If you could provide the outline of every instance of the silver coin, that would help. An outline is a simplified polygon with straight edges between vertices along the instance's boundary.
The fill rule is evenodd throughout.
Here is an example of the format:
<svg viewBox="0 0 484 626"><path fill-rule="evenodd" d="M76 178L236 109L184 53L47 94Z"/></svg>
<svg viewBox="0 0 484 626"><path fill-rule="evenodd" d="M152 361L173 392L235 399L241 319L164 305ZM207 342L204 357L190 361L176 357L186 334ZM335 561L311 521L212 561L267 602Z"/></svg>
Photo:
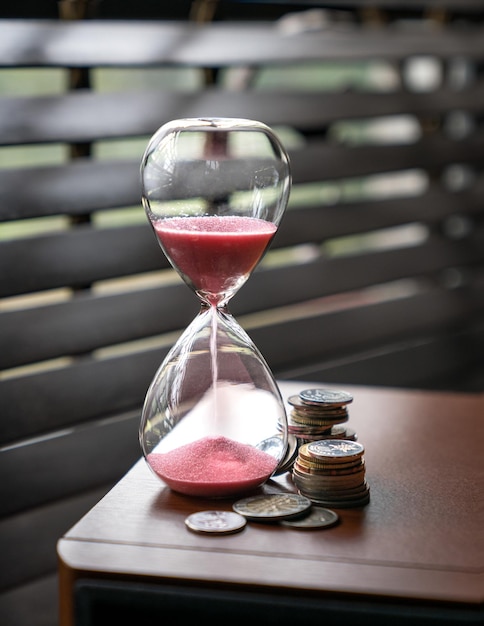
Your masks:
<svg viewBox="0 0 484 626"><path fill-rule="evenodd" d="M331 439L329 440L323 440L307 444L307 453L316 458L321 458L344 459L349 457L360 456L364 453L364 446L359 442L342 439Z"/></svg>
<svg viewBox="0 0 484 626"><path fill-rule="evenodd" d="M233 506L234 511L247 518L260 521L267 520L286 519L291 517L300 515L310 508L311 504L309 499L298 494L286 493L272 494L249 497L238 501Z"/></svg>
<svg viewBox="0 0 484 626"><path fill-rule="evenodd" d="M274 475L279 475L291 469L297 456L298 450L298 443L297 439L294 435L290 434L288 436L288 445L285 457L280 463L278 467L274 473Z"/></svg>
<svg viewBox="0 0 484 626"><path fill-rule="evenodd" d="M335 415L337 416L343 413L348 414L348 410L345 404L338 404L318 402L310 403L301 399L300 395L292 395L286 401L292 406L291 413L298 413L304 416L312 416L316 418L325 415Z"/></svg>
<svg viewBox="0 0 484 626"><path fill-rule="evenodd" d="M287 443L285 448L284 440L282 435L275 435L259 442L255 447L260 450L272 456L277 459L281 458L283 451L287 450Z"/></svg>
<svg viewBox="0 0 484 626"><path fill-rule="evenodd" d="M245 517L234 512L214 510L207 510L194 513L188 516L185 520L186 526L191 530L198 533L219 534L226 534L238 532L246 526L247 521Z"/></svg>
<svg viewBox="0 0 484 626"><path fill-rule="evenodd" d="M307 389L300 392L299 396L302 401L309 404L343 405L353 402L353 396L345 391L341 391L325 389L319 389Z"/></svg>
<svg viewBox="0 0 484 626"><path fill-rule="evenodd" d="M308 513L303 516L296 519L280 521L281 525L294 527L297 528L321 528L334 526L339 520L339 516L335 511L325 508L317 506L312 506Z"/></svg>
<svg viewBox="0 0 484 626"><path fill-rule="evenodd" d="M355 430L346 426L340 425L339 424L332 426L331 431L325 434L322 439L328 438L329 439L343 439L347 440L356 441L357 439L357 434Z"/></svg>

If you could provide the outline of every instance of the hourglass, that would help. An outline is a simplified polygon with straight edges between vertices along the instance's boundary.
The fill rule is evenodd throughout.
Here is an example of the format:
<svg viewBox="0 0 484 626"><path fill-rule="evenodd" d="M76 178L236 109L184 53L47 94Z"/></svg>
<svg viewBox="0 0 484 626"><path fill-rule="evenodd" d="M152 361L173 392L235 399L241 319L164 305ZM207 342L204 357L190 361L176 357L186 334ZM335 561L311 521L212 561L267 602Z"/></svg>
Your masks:
<svg viewBox="0 0 484 626"><path fill-rule="evenodd" d="M193 496L226 497L251 491L262 485L274 474L285 455L287 444L287 421L285 407L272 372L256 346L228 310L228 302L247 280L264 255L275 234L286 207L291 184L287 154L274 132L264 124L252 120L222 118L177 119L164 125L152 137L143 156L141 167L143 205L160 246L172 265L200 300L200 311L169 352L156 373L145 398L140 427L140 441L144 457L155 474L174 491Z"/></svg>

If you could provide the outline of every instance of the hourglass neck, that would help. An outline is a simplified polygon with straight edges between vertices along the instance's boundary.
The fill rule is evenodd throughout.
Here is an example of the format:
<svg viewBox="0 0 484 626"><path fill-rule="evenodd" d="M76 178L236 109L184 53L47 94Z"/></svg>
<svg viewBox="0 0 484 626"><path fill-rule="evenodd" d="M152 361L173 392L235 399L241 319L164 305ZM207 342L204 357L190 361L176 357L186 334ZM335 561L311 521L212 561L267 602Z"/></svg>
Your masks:
<svg viewBox="0 0 484 626"><path fill-rule="evenodd" d="M225 314L229 314L228 303L227 301L222 302L218 303L210 303L201 299L201 307L200 314L205 313L212 309Z"/></svg>

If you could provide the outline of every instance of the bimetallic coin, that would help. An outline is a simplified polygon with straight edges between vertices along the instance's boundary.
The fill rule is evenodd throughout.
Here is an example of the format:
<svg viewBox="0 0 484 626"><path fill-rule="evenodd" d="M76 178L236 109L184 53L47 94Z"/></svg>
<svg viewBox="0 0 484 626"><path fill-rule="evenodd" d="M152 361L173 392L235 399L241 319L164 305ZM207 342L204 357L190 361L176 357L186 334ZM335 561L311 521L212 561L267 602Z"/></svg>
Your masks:
<svg viewBox="0 0 484 626"><path fill-rule="evenodd" d="M309 509L311 505L311 501L307 498L298 494L286 493L274 494L256 496L250 497L240 500L233 505L233 510L246 518L258 521L284 519L300 515Z"/></svg>
<svg viewBox="0 0 484 626"><path fill-rule="evenodd" d="M307 389L300 392L299 396L302 401L309 404L344 405L353 402L353 396L345 391L341 391L325 389Z"/></svg>
<svg viewBox="0 0 484 626"><path fill-rule="evenodd" d="M191 514L185 520L186 526L191 530L198 533L217 534L225 534L234 533L240 531L246 526L247 522L246 518L234 512L221 511L215 510L208 510Z"/></svg>
<svg viewBox="0 0 484 626"><path fill-rule="evenodd" d="M292 520L285 520L280 522L281 525L304 529L326 528L331 527L338 523L339 517L335 511L325 508L317 506L312 506L307 514Z"/></svg>

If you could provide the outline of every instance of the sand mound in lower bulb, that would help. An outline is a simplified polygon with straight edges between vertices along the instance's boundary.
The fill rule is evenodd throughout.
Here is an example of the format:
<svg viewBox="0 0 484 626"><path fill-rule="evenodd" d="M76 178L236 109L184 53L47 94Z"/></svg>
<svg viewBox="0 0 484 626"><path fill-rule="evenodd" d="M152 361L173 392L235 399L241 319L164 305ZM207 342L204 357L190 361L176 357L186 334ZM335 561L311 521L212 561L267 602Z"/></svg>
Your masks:
<svg viewBox="0 0 484 626"><path fill-rule="evenodd" d="M147 461L155 473L173 490L187 495L209 497L226 497L241 493L260 486L272 475L277 465L277 460L272 456L247 444L243 444L222 436L207 436L164 453L152 453L147 456Z"/></svg>

